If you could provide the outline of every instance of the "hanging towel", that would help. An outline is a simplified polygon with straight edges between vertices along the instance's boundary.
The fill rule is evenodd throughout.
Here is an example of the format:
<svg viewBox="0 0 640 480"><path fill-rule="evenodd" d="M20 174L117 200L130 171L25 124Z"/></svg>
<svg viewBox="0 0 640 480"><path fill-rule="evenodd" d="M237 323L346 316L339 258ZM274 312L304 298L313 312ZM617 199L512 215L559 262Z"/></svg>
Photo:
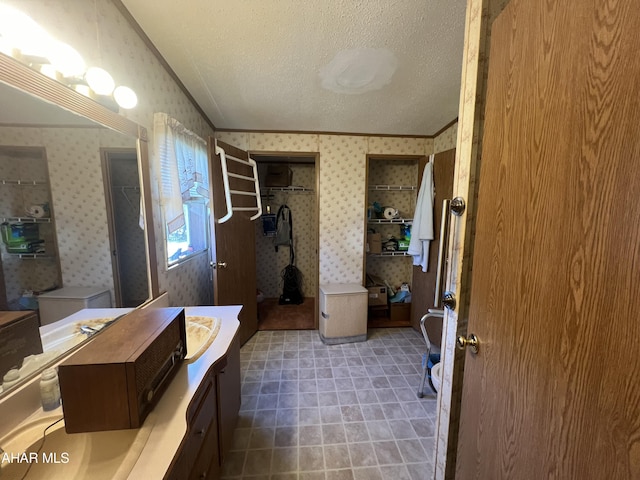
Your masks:
<svg viewBox="0 0 640 480"><path fill-rule="evenodd" d="M433 204L435 196L435 189L433 181L433 155L431 155L429 161L424 169L421 186L418 195L411 233L411 238L407 253L413 257L413 265L422 267L423 272L427 271L429 260L429 251L430 241L434 239L433 216Z"/></svg>

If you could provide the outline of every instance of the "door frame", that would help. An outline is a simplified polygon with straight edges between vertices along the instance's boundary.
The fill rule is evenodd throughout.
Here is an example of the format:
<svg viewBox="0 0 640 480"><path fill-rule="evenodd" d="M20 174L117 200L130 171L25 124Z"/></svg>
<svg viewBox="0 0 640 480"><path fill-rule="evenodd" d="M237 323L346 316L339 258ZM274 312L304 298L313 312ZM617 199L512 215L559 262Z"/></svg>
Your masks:
<svg viewBox="0 0 640 480"><path fill-rule="evenodd" d="M456 349L456 340L459 335L467 336L471 271L476 202L481 153L489 58L489 45L492 22L508 4L510 0L468 0L467 4L462 66L460 100L456 146L453 197L463 197L468 205L462 218L455 220L450 228L447 251L449 261L445 278L445 290L455 291L458 305L455 311L445 310L441 356L443 381L438 395L434 452L434 480L453 479L455 475L465 353Z"/></svg>
<svg viewBox="0 0 640 480"><path fill-rule="evenodd" d="M117 251L117 235L115 226L116 222L112 188L111 161L114 157L119 157L125 155L132 155L132 161L135 161L137 169L140 169L137 152L135 148L127 148L123 147L113 148L108 148L100 147L100 153L105 199L111 261L113 275L114 293L116 307L122 306L122 288L120 278L120 256L113 253ZM149 290L149 284L146 289ZM149 267L147 264L147 271ZM142 189L140 191L142 195Z"/></svg>
<svg viewBox="0 0 640 480"><path fill-rule="evenodd" d="M314 187L315 191L315 202L314 223L316 228L316 232L314 241L316 274L316 286L314 294L315 298L314 319L314 329L319 329L319 311L318 307L319 297L320 270L319 261L319 210L320 164L320 156L319 152L303 152L252 150L246 150L250 157L254 155L274 157L286 157L294 160L286 163L296 163L294 158L309 157L314 158L314 167L315 183Z"/></svg>

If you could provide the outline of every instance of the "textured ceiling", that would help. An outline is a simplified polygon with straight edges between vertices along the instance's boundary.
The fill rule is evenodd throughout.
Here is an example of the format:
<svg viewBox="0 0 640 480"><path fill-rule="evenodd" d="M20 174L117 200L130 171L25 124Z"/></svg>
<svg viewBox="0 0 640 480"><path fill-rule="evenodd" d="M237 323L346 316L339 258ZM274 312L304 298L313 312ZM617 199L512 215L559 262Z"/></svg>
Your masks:
<svg viewBox="0 0 640 480"><path fill-rule="evenodd" d="M466 0L190 0L186 2L171 0L121 0L217 128L232 129L339 132L385 134L432 135L457 117L462 57ZM328 69L339 85L358 86L372 80L361 93L338 93L342 88L324 89L321 72L326 75ZM330 65L336 56L353 54L353 50L372 54L365 65ZM373 78L378 71L387 69L393 73L390 80ZM377 60L384 64L391 56L391 65L377 65Z"/></svg>

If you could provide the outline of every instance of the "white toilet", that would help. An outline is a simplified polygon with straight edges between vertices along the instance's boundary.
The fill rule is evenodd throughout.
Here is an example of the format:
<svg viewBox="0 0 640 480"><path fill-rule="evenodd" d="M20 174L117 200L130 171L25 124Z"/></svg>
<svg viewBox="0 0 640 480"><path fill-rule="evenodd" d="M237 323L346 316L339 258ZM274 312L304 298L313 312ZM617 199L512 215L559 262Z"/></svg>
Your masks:
<svg viewBox="0 0 640 480"><path fill-rule="evenodd" d="M442 375L442 362L440 362L436 364L431 368L431 382L436 392L438 392L440 388Z"/></svg>

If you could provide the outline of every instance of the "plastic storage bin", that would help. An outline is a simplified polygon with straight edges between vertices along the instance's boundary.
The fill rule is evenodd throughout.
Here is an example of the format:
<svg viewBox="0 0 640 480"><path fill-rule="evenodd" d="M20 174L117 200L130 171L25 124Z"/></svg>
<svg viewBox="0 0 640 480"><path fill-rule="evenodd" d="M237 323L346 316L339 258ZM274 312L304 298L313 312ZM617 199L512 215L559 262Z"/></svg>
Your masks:
<svg viewBox="0 0 640 480"><path fill-rule="evenodd" d="M41 325L46 325L55 322L83 309L90 308L108 308L112 307L110 289L103 287L67 287L42 294L38 297L39 311Z"/></svg>
<svg viewBox="0 0 640 480"><path fill-rule="evenodd" d="M320 285L319 316L319 332L321 340L326 344L335 344L366 341L367 337L367 320L368 290L358 284L327 284Z"/></svg>

